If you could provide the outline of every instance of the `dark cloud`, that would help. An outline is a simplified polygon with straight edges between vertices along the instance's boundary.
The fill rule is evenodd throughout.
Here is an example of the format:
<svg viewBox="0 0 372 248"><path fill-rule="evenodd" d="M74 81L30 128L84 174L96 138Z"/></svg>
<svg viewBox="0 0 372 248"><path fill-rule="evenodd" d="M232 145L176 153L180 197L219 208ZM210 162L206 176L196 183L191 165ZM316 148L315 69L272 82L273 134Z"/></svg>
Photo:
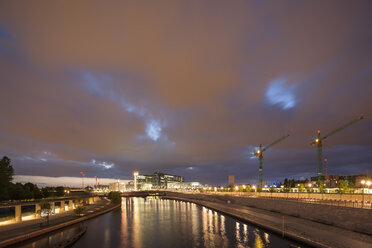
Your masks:
<svg viewBox="0 0 372 248"><path fill-rule="evenodd" d="M209 183L225 183L228 174L235 174L238 182L257 181L258 163L251 153L258 144L268 144L289 132L290 137L267 152L264 159L264 180L276 181L286 177L314 176L317 168L316 149L308 144L320 128L324 134L364 113L367 119L335 135L324 143L324 154L329 158L329 171L333 173L353 174L370 172L372 129L371 115L372 43L370 1L264 2L260 1L238 2L160 2L142 3L134 1L120 2L83 1L78 3L39 1L27 2L3 1L0 7L0 154L8 155L13 159L17 174L52 176L77 176L82 169L88 174L116 178L129 179L133 170L149 173L161 171L185 175L187 180Z"/></svg>

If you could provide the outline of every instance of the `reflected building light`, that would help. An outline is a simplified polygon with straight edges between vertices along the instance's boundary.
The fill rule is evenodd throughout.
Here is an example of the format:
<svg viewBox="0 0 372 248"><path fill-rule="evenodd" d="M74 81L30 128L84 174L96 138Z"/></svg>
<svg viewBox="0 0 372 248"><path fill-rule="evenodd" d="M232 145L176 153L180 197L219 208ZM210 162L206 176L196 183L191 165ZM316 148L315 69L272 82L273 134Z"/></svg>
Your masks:
<svg viewBox="0 0 372 248"><path fill-rule="evenodd" d="M104 231L104 234L105 244L110 244L110 229L106 228Z"/></svg>
<svg viewBox="0 0 372 248"><path fill-rule="evenodd" d="M209 232L208 231L208 221L207 212L205 207L203 207L202 218L202 231L203 235L204 245L206 248L208 245L208 239L209 235L208 237Z"/></svg>
<svg viewBox="0 0 372 248"><path fill-rule="evenodd" d="M239 245L241 243L240 228L240 223L238 222L236 222L236 239Z"/></svg>
<svg viewBox="0 0 372 248"><path fill-rule="evenodd" d="M267 245L268 243L269 245L270 241L269 237L270 237L268 233L265 232L264 235L264 237Z"/></svg>
<svg viewBox="0 0 372 248"><path fill-rule="evenodd" d="M248 243L248 228L246 224L243 224L244 236L244 243Z"/></svg>
<svg viewBox="0 0 372 248"><path fill-rule="evenodd" d="M255 246L253 247L258 248L264 248L265 246L263 241L260 235L259 236L259 231L257 228L255 231Z"/></svg>

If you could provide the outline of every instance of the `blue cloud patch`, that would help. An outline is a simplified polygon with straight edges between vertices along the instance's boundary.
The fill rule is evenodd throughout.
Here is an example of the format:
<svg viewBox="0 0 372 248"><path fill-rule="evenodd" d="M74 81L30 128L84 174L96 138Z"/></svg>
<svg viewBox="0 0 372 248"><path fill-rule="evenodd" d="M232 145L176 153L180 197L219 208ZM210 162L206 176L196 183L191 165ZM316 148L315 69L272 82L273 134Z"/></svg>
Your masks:
<svg viewBox="0 0 372 248"><path fill-rule="evenodd" d="M292 108L295 107L295 106L297 102L295 94L295 86L293 85L288 85L288 79L283 77L279 78L278 78L271 81L269 86L266 91L266 100L272 105L276 105L280 106L283 110L287 110Z"/></svg>
<svg viewBox="0 0 372 248"><path fill-rule="evenodd" d="M11 42L15 41L14 37L5 29L1 27L0 28L0 39L4 39L8 41L12 41Z"/></svg>

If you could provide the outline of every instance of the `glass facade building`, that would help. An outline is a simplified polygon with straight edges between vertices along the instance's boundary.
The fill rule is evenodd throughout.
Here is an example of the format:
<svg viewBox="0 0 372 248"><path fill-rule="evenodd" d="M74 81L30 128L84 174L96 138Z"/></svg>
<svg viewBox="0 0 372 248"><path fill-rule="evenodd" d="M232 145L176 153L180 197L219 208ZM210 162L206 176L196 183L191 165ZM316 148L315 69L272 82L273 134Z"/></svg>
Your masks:
<svg viewBox="0 0 372 248"><path fill-rule="evenodd" d="M183 182L184 182L184 178L180 176L173 175L162 173L156 172L150 175L142 175L135 171L134 176L134 180L135 190L157 189L164 189L168 188L168 183Z"/></svg>

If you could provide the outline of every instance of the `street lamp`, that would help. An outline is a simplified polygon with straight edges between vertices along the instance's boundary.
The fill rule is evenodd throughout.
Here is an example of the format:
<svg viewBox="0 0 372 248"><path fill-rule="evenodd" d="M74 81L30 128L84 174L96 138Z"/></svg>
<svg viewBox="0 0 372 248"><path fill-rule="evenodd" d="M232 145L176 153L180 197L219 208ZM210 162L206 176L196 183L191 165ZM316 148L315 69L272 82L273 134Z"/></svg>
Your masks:
<svg viewBox="0 0 372 248"><path fill-rule="evenodd" d="M369 194L369 186L370 186L372 182L371 181L367 181L366 183L368 187L368 189L367 193Z"/></svg>
<svg viewBox="0 0 372 248"><path fill-rule="evenodd" d="M363 185L363 189L362 198L363 198L362 209L364 206L364 186L366 183L366 181L364 180L362 180L361 183Z"/></svg>

